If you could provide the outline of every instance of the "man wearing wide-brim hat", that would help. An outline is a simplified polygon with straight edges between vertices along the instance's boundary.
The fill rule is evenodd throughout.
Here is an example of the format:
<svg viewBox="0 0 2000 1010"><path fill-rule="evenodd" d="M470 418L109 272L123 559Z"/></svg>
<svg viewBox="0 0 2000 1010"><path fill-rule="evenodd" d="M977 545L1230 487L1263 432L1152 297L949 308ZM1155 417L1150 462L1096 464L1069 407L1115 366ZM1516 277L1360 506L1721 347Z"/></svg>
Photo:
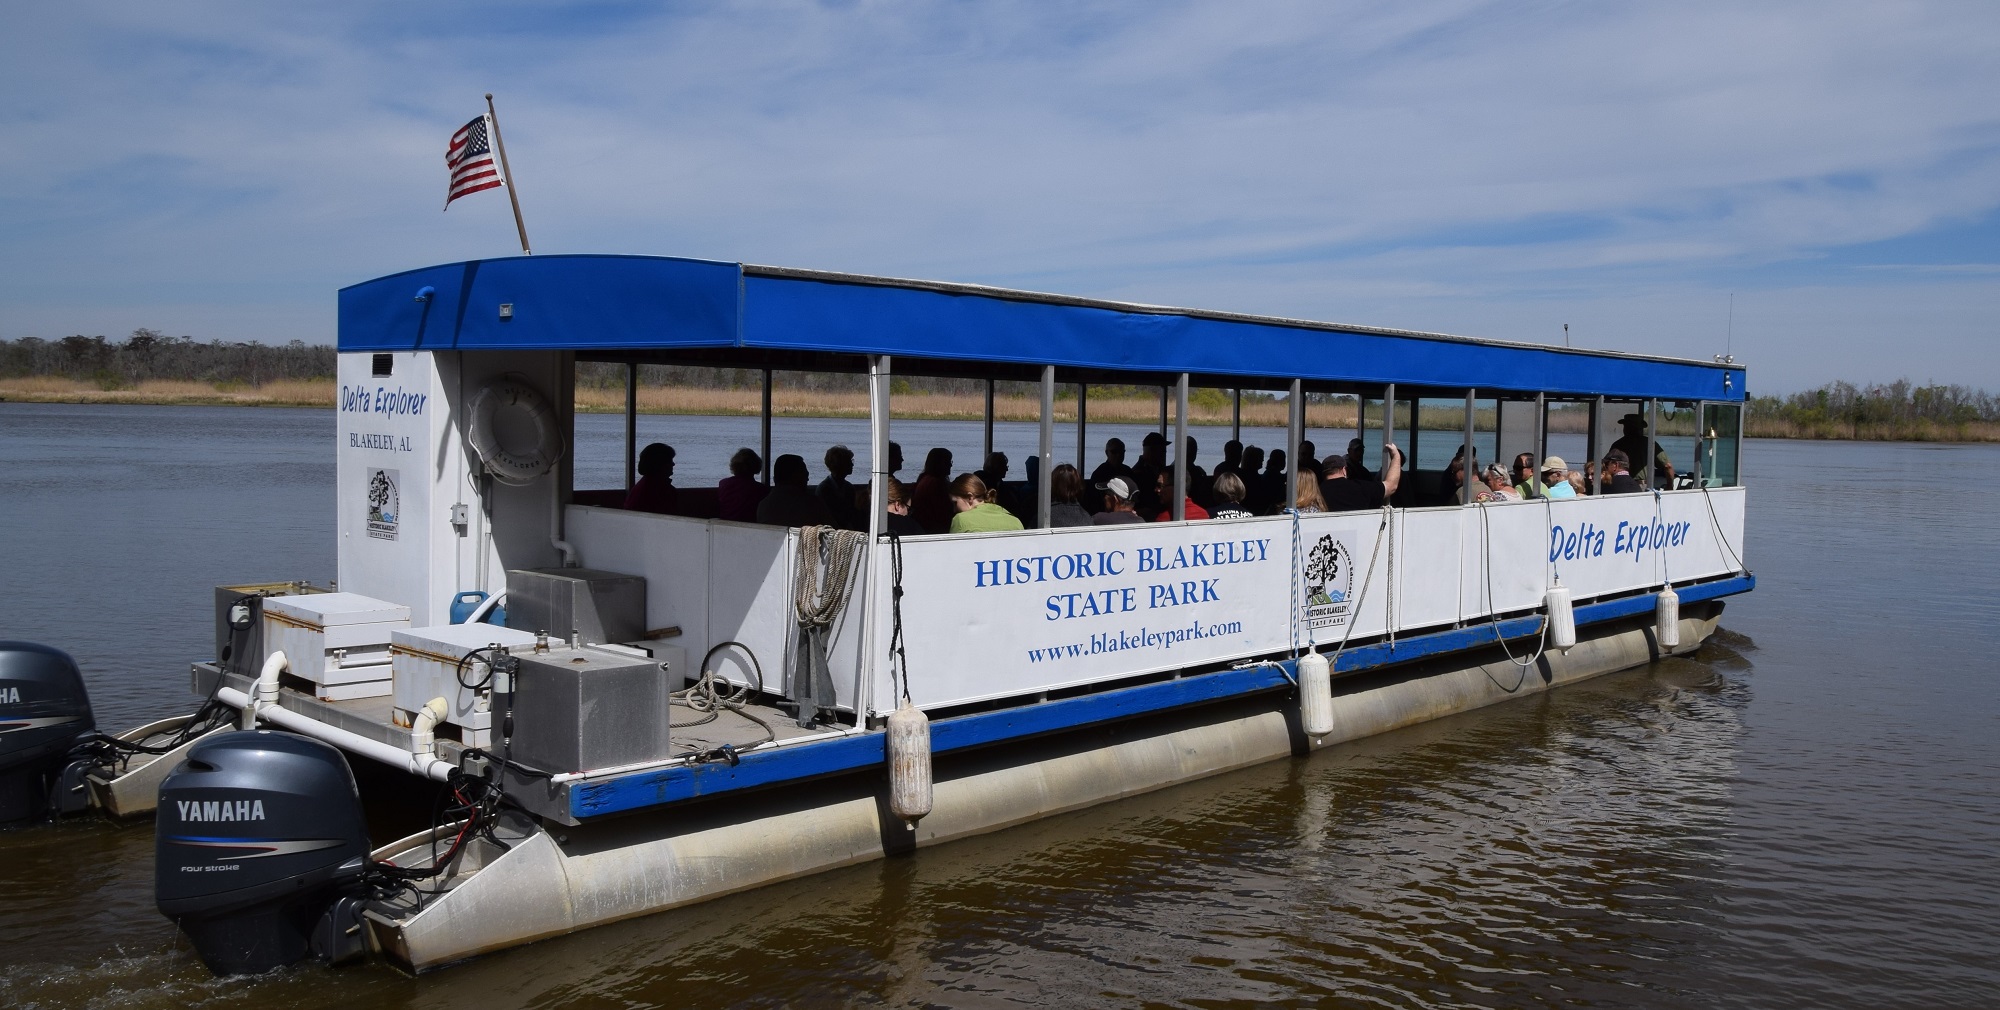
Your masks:
<svg viewBox="0 0 2000 1010"><path fill-rule="evenodd" d="M1568 480L1568 471L1566 463L1560 456L1550 455L1545 458L1541 469L1542 479L1546 486L1546 497L1554 499L1576 498L1575 490Z"/></svg>
<svg viewBox="0 0 2000 1010"><path fill-rule="evenodd" d="M1622 451L1628 460L1635 461L1646 459L1650 455L1653 460L1652 474L1653 486L1671 489L1676 472L1666 452L1647 437L1648 422L1644 416L1636 412L1624 415L1619 422L1624 430L1624 435L1612 444L1611 449Z"/></svg>

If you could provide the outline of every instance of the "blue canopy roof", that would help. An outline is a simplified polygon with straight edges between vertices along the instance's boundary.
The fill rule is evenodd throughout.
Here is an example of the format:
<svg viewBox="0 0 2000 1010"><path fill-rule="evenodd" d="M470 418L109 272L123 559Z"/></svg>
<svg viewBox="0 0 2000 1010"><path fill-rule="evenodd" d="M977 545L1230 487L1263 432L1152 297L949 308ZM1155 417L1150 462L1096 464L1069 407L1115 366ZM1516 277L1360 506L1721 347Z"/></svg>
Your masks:
<svg viewBox="0 0 2000 1010"><path fill-rule="evenodd" d="M1118 303L974 286L857 276L665 257L558 255L481 260L416 269L349 286L339 292L338 348L344 352L535 349L622 354L720 349L788 356L881 354L944 361L1172 375L1185 372L1257 386L1290 379L1638 398L1741 400L1746 390L1740 365L1510 343L1412 331Z"/></svg>

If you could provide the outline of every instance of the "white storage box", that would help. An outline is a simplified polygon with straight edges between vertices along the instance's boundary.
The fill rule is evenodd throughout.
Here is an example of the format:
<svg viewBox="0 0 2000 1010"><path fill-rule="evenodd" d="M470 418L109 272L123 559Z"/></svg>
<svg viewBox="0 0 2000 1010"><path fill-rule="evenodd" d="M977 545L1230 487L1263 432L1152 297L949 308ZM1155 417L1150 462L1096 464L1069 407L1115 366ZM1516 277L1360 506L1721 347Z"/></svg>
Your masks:
<svg viewBox="0 0 2000 1010"><path fill-rule="evenodd" d="M351 593L324 593L266 598L262 603L265 650L285 652L291 675L311 683L322 701L384 696L390 692L391 669L389 659L391 633L408 626L408 607Z"/></svg>
<svg viewBox="0 0 2000 1010"><path fill-rule="evenodd" d="M409 725L413 714L436 697L445 697L449 707L444 722L459 728L461 742L471 746L487 746L491 721L490 700L460 686L458 674L459 664L471 652L497 643L520 655L531 652L536 636L532 633L490 624L460 624L396 630L392 635L391 660L394 670L393 704L398 724ZM465 681L476 684L490 676L482 657L466 664Z"/></svg>

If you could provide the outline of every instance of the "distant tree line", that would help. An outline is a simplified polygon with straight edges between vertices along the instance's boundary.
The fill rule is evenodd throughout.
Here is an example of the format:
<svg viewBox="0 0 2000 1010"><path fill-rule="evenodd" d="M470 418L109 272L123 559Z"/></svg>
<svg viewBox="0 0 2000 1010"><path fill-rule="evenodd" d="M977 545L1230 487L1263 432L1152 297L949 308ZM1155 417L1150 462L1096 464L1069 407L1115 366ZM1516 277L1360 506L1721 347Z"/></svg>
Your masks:
<svg viewBox="0 0 2000 1010"><path fill-rule="evenodd" d="M1752 397L1749 406L1752 416L1763 416L1807 426L1826 424L1905 424L1921 422L1950 426L1980 422L2000 422L2000 396L1960 385L1917 385L1903 378L1892 383L1864 386L1842 381L1786 396Z"/></svg>
<svg viewBox="0 0 2000 1010"><path fill-rule="evenodd" d="M334 347L294 340L280 346L254 342L199 341L187 336L175 337L141 327L120 343L101 336L74 335L53 340L31 337L0 341L0 377L52 376L93 383L104 389L126 388L148 380L182 380L224 385L258 386L276 380L330 380L336 375Z"/></svg>

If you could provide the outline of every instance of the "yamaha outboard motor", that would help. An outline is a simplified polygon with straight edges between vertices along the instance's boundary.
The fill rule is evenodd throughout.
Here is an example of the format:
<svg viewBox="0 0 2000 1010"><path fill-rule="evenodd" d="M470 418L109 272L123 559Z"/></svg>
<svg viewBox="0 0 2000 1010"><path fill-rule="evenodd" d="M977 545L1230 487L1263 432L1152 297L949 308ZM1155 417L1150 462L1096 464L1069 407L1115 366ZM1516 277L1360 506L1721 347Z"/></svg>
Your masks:
<svg viewBox="0 0 2000 1010"><path fill-rule="evenodd" d="M80 735L94 729L94 719L79 669L73 659L61 650L28 642L0 641L0 826L36 818L45 813L52 788L61 775L70 748Z"/></svg>
<svg viewBox="0 0 2000 1010"><path fill-rule="evenodd" d="M350 892L367 867L370 844L356 782L343 755L331 745L293 734L258 730L221 733L193 745L185 761L161 783L156 820L156 897L159 909L187 934L204 963L217 975L262 973L300 961L312 951L315 928L358 953L358 898ZM338 961L346 954L322 949L322 955ZM337 915L354 921L328 924Z"/></svg>

